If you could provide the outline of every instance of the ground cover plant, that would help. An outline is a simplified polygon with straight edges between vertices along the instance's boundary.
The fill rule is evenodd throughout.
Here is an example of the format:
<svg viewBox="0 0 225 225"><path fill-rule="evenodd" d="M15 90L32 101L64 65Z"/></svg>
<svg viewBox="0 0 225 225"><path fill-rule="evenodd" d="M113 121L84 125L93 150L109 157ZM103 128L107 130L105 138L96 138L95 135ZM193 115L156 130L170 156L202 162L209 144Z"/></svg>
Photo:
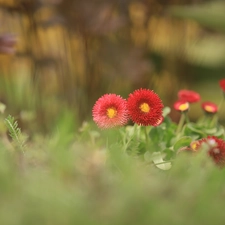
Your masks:
<svg viewBox="0 0 225 225"><path fill-rule="evenodd" d="M127 100L115 94L107 94L100 98L93 107L93 117L95 124L90 121L83 124L77 132L74 128L75 123L72 111L65 111L56 124L52 133L46 136L36 135L32 138L26 137L13 116L2 117L1 125L0 190L0 216L1 224L89 224L213 224L223 224L225 219L224 204L225 183L224 178L224 129L219 123L217 112L222 109L222 104L218 106L211 102L202 102L203 117L195 122L189 122L188 113L192 104L198 104L201 96L195 92L187 90L179 92L179 98L173 107L181 113L180 123L176 124L169 117L170 108L164 106L162 100L153 90L139 89L130 94ZM222 99L224 99L224 80L220 80Z"/></svg>
<svg viewBox="0 0 225 225"><path fill-rule="evenodd" d="M118 140L118 143L121 143L121 148L127 153L134 156L143 157L145 162L153 163L159 168L166 170L171 168L173 159L182 152L196 153L202 151L209 155L218 166L223 167L225 163L225 135L223 126L219 124L217 111L221 109L224 100L225 92L225 79L219 80L219 86L222 92L221 99L219 106L212 102L208 101L202 101L201 106L203 113L201 117L195 122L191 122L188 116L188 112L191 108L191 104L197 103L201 100L201 96L197 92L190 90L180 90L178 93L178 100L173 104L174 109L181 113L179 124L174 123L168 116L171 110L169 107L164 107L161 99L153 90L143 89L136 90L130 94L127 100L115 94L107 94L98 99L93 108L93 119L100 128L104 129L116 127L122 127L120 130L122 141ZM123 126L128 123L130 118L134 125Z"/></svg>

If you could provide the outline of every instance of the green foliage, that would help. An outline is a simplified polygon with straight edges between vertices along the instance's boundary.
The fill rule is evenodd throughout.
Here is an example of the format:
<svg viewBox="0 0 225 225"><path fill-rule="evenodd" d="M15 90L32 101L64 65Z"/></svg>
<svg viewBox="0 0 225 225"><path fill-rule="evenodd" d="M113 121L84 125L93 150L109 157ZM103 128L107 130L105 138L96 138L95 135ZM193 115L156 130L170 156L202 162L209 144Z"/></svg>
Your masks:
<svg viewBox="0 0 225 225"><path fill-rule="evenodd" d="M79 135L67 144L55 131L50 137L36 136L33 141L28 147L22 161L16 155L11 154L3 145L0 158L0 195L1 199L0 208L1 223L5 225L52 224L58 225L65 224L86 224L117 225L129 224L133 225L150 223L159 225L202 224L210 225L212 221L219 225L223 225L224 217L223 209L225 205L223 198L225 184L224 177L224 170L220 170L212 164L209 158L198 154L195 158L191 155L181 154L168 172L163 172L151 164L145 164L127 154L121 148L122 143L116 142L118 130L108 133L114 136L109 138L107 143L96 140L94 145L90 136L80 142ZM71 136L70 124L71 118L64 118L58 124L64 121L64 136ZM158 163L156 167L160 167L160 157L156 154L153 160ZM97 139L105 140L104 131ZM94 126L88 123L89 131L95 130ZM161 165L165 168L166 164Z"/></svg>
<svg viewBox="0 0 225 225"><path fill-rule="evenodd" d="M178 140L176 141L173 147L174 150L177 151L181 148L187 146L191 145L189 144L194 140L189 136L184 136L182 137Z"/></svg>
<svg viewBox="0 0 225 225"><path fill-rule="evenodd" d="M218 121L217 114L203 114L201 118L196 122L190 122L188 118L188 112L181 115L181 120L186 117L186 123L180 127L170 119L168 115L170 110L167 106L163 112L164 118L163 122L159 126L153 127L147 127L135 125L126 127L121 129L121 135L122 142L117 142L117 147L122 149L129 155L140 159L149 165L153 165L160 169L165 170L169 170L174 163L176 159L178 154L182 151L187 151L192 152L196 150L192 149L191 143L197 140L211 136L218 137L216 138L224 139L225 135L224 127L220 125Z"/></svg>

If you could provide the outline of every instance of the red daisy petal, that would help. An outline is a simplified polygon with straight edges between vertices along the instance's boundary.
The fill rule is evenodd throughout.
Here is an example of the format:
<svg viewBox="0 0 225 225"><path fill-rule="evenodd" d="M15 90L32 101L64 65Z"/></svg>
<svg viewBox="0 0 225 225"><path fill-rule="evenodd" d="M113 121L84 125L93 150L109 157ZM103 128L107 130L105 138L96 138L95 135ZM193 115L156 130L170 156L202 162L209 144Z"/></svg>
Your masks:
<svg viewBox="0 0 225 225"><path fill-rule="evenodd" d="M158 95L151 90L145 89L138 89L129 95L127 102L128 111L131 118L133 122L139 124L137 125L149 126L147 125L157 126L161 123L158 122L162 119L162 113L163 105L161 100Z"/></svg>
<svg viewBox="0 0 225 225"><path fill-rule="evenodd" d="M128 121L129 117L128 118L127 104L126 100L121 97L121 96L114 94L106 94L104 95L98 99L93 107L92 113L94 122L98 125L98 127L103 129L112 128L117 126L121 126L125 125Z"/></svg>
<svg viewBox="0 0 225 225"><path fill-rule="evenodd" d="M206 102L203 102L201 106L204 111L208 113L214 114L215 113L218 111L218 108L216 104L212 102L208 102L210 101Z"/></svg>
<svg viewBox="0 0 225 225"><path fill-rule="evenodd" d="M225 79L223 79L219 81L220 88L225 92Z"/></svg>
<svg viewBox="0 0 225 225"><path fill-rule="evenodd" d="M163 120L164 122L164 117L162 115L159 120L156 122L158 123L153 126L160 126L158 125L162 124Z"/></svg>
<svg viewBox="0 0 225 225"><path fill-rule="evenodd" d="M200 100L200 96L197 92L190 90L181 90L178 92L178 96L179 100L185 101L191 103L198 102Z"/></svg>

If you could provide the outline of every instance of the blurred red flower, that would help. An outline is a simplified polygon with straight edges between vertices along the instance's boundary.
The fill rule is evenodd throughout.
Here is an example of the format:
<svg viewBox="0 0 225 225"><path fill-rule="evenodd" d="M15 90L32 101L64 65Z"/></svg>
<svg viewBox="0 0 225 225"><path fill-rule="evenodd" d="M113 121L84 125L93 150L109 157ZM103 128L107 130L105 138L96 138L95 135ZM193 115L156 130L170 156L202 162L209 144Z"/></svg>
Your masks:
<svg viewBox="0 0 225 225"><path fill-rule="evenodd" d="M14 54L16 50L15 51L15 46L17 42L17 40L16 35L12 34L1 34L0 37L0 53L7 54Z"/></svg>
<svg viewBox="0 0 225 225"><path fill-rule="evenodd" d="M205 112L213 114L217 112L218 110L218 108L216 104L212 102L206 101L208 102L203 102L201 106L202 108Z"/></svg>
<svg viewBox="0 0 225 225"><path fill-rule="evenodd" d="M190 90L181 90L178 92L178 96L179 100L185 101L191 103L198 102L200 100L200 96L197 92Z"/></svg>
<svg viewBox="0 0 225 225"><path fill-rule="evenodd" d="M159 125L161 120L162 120L162 113L163 105L162 101L158 95L151 90L145 89L138 89L131 93L128 98L127 103L128 110L130 117L134 123L137 123L138 125L149 126L147 125L157 126Z"/></svg>
<svg viewBox="0 0 225 225"><path fill-rule="evenodd" d="M209 137L205 138L195 141L194 144L191 145L192 149L195 151L199 150L202 146L204 143L208 147L208 151L207 149L209 155L217 165L222 166L224 166L225 164L225 141L222 139L212 136L207 136Z"/></svg>
<svg viewBox="0 0 225 225"><path fill-rule="evenodd" d="M156 125L154 126L160 126L158 125L162 124L163 120L164 122L164 117L162 115L159 120L158 120Z"/></svg>
<svg viewBox="0 0 225 225"><path fill-rule="evenodd" d="M128 121L129 118L127 108L127 101L120 96L115 94L106 94L104 95L98 99L93 107L92 112L94 122L98 125L99 128L103 129L112 128L117 126L121 126L125 125Z"/></svg>
<svg viewBox="0 0 225 225"><path fill-rule="evenodd" d="M223 79L219 81L220 88L225 92L225 79Z"/></svg>
<svg viewBox="0 0 225 225"><path fill-rule="evenodd" d="M177 100L174 104L173 106L175 110L182 112L184 112L188 110L189 108L189 103L186 101L181 100Z"/></svg>

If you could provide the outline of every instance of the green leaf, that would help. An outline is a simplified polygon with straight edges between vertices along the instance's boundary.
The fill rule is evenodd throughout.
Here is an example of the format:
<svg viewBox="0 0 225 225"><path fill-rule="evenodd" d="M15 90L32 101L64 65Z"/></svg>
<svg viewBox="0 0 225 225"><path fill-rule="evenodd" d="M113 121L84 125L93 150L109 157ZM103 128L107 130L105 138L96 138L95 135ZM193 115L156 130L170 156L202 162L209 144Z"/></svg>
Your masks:
<svg viewBox="0 0 225 225"><path fill-rule="evenodd" d="M214 133L214 136L218 137L222 137L221 138L225 136L225 132L224 127L220 125L218 128L216 133Z"/></svg>
<svg viewBox="0 0 225 225"><path fill-rule="evenodd" d="M188 135L192 136L197 134L201 137L205 137L208 135L201 130L204 128L200 127L199 128L196 124L192 123L189 123L185 125L184 132L187 136Z"/></svg>
<svg viewBox="0 0 225 225"><path fill-rule="evenodd" d="M152 143L157 144L162 140L162 138L164 130L160 127L152 127L152 128L149 133L149 136Z"/></svg>
<svg viewBox="0 0 225 225"><path fill-rule="evenodd" d="M163 152L165 155L164 160L172 160L170 159L174 158L175 154L175 151L169 148L167 148L163 150Z"/></svg>
<svg viewBox="0 0 225 225"><path fill-rule="evenodd" d="M146 162L151 162L152 160L152 155L148 150L146 153L145 151L144 158Z"/></svg>
<svg viewBox="0 0 225 225"><path fill-rule="evenodd" d="M172 167L171 162L167 162L163 160L164 156L165 155L159 152L154 152L152 155L152 160L156 167L162 170L168 170Z"/></svg>
<svg viewBox="0 0 225 225"><path fill-rule="evenodd" d="M164 107L163 112L163 117L166 117L171 111L170 107L166 107L168 106Z"/></svg>
<svg viewBox="0 0 225 225"><path fill-rule="evenodd" d="M204 128L204 132L209 135L213 135L217 132L217 128L213 128L209 129L206 128L205 130Z"/></svg>
<svg viewBox="0 0 225 225"><path fill-rule="evenodd" d="M189 146L193 139L191 138L193 137L188 136L184 136L177 141L176 142L173 147L174 150L177 151L182 147Z"/></svg>

